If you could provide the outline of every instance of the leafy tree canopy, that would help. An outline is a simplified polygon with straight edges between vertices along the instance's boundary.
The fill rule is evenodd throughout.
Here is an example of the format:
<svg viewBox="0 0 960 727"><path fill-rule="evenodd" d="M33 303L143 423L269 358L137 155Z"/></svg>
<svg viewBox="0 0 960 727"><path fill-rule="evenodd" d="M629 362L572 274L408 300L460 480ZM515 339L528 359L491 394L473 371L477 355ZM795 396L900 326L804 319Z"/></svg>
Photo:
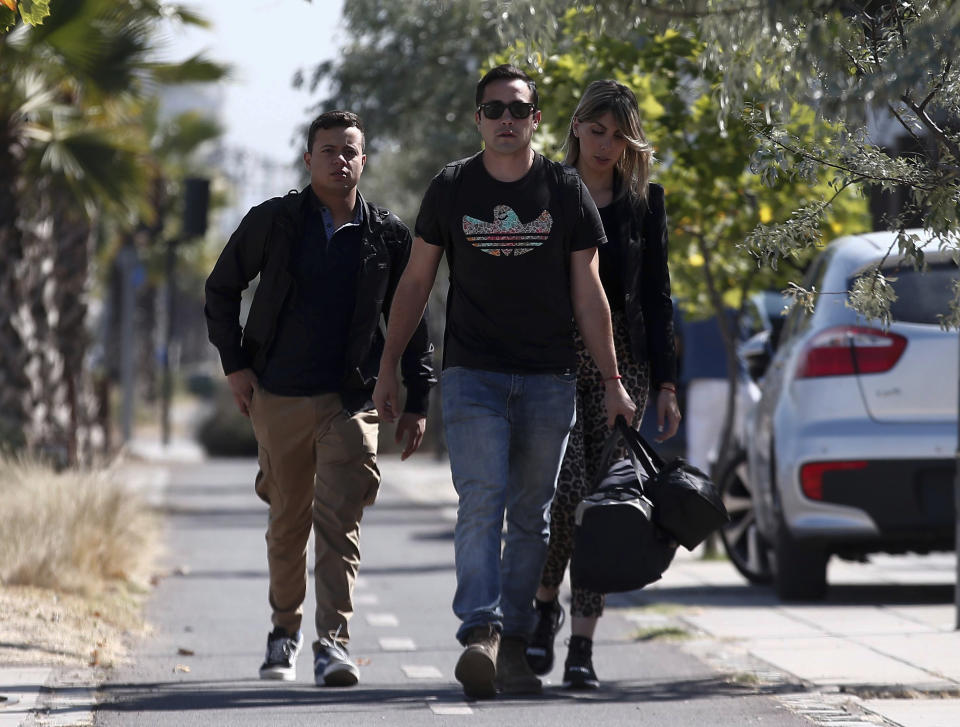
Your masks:
<svg viewBox="0 0 960 727"><path fill-rule="evenodd" d="M789 214L798 200L817 199L831 191L827 185L798 178L781 178L771 185L751 172L749 156L743 152L751 145L751 129L740 118L731 118L722 130L716 121L721 109L715 90L722 82L721 74L700 62L706 46L690 31L680 33L669 28L661 33L643 25L627 40L593 33L594 12L571 9L558 18L556 38L549 55L540 57L537 77L544 120L535 138L546 155L561 159L569 121L582 92L591 81L613 77L635 90L647 136L657 151L654 179L666 188L671 242L671 274L675 291L691 315L718 314L723 307L737 307L746 293L765 288L782 289L815 252L812 248L790 253L790 264L777 270L759 267L737 247L755 226ZM822 220L823 232L832 235L864 229L868 224L865 201L850 192L836 201L830 214ZM811 108L797 106L789 130L808 139L831 132L828 125L815 119ZM509 60L509 51L495 61Z"/></svg>
<svg viewBox="0 0 960 727"><path fill-rule="evenodd" d="M956 232L960 226L960 76L960 3L955 0L785 0L776 3L741 0L577 0L572 6L590 11L591 35L629 41L644 26L695 34L703 43L699 66L719 74L715 92L718 129L727 134L733 119L741 117L756 140L752 168L769 185L781 178L800 179L814 185L826 183L836 190L855 185L874 185L886 190L905 189L907 201L902 213L888 219L889 228L899 231L896 247L921 265L924 258L907 226L919 223L960 258ZM754 254L773 263L821 241L824 217L835 202L832 194L754 229L745 244ZM522 36L528 60L542 67L557 42L563 15L571 3L554 0L508 0L497 22L504 37ZM878 267L851 300L858 309L874 317L887 318L886 283ZM797 106L812 107L827 126L816 134L796 123L803 117ZM960 304L943 321L952 326L960 325ZM902 154L900 136L910 141L910 153Z"/></svg>

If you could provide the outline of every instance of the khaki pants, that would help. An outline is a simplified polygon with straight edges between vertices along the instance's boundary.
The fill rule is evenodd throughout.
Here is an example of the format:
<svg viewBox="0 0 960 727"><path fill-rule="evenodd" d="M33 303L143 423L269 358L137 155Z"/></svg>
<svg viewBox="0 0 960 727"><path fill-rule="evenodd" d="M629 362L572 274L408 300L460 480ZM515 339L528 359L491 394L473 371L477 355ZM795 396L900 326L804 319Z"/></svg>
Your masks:
<svg viewBox="0 0 960 727"><path fill-rule="evenodd" d="M259 448L259 470L255 486L257 494L270 505L266 536L269 573L269 594L273 624L292 634L300 629L307 582L307 546L312 522L315 535L316 630L318 637L331 637L339 631L338 640L349 641L348 622L353 612L352 593L360 560L359 539L363 508L375 502L380 480L376 459L379 419L374 411L347 416L338 393L307 397L277 396L257 388L249 411Z"/></svg>

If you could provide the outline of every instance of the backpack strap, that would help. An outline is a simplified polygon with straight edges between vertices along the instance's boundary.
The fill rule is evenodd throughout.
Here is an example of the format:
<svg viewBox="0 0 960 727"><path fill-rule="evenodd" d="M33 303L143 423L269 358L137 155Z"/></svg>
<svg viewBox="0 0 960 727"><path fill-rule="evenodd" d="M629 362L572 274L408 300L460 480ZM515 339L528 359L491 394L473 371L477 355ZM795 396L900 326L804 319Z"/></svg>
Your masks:
<svg viewBox="0 0 960 727"><path fill-rule="evenodd" d="M477 154L446 164L438 175L442 182L440 199L441 207L440 213L443 230L450 230L453 221L449 216L454 209L455 200L462 181L462 175L464 167L482 152L478 152Z"/></svg>
<svg viewBox="0 0 960 727"><path fill-rule="evenodd" d="M559 206L560 212L565 219L557 221L566 226L562 229L572 230L570 223L574 221L571 217L571 211L575 210L579 211L581 205L580 192L580 177L575 168L554 162L553 164L556 182L559 191L561 202Z"/></svg>

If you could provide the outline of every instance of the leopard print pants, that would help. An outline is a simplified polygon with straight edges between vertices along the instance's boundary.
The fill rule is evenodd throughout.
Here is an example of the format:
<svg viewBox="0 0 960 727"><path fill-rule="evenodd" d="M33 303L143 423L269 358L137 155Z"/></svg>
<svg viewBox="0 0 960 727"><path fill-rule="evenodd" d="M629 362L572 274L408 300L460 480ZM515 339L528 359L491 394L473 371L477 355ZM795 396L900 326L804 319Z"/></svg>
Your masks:
<svg viewBox="0 0 960 727"><path fill-rule="evenodd" d="M571 433L558 478L556 494L551 507L551 529L548 553L541 579L543 587L556 588L562 581L573 550L574 509L589 491L596 477L604 444L609 433L604 407L605 386L601 374L587 351L579 334L575 334L578 351L578 373L576 401L576 423ZM616 311L613 315L614 342L623 386L637 404L637 423L644 412L649 386L649 364L637 362L630 351L629 336L625 314ZM604 607L604 595L578 588L573 584L571 615L577 617L600 617ZM613 458L627 456L622 448Z"/></svg>

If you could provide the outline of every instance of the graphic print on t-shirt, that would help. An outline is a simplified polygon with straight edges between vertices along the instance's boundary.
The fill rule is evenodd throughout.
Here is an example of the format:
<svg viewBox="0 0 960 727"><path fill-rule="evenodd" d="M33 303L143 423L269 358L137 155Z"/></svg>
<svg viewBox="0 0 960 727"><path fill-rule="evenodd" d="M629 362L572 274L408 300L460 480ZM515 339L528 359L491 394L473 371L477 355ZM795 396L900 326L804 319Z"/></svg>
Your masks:
<svg viewBox="0 0 960 727"><path fill-rule="evenodd" d="M539 246L548 239L552 228L552 217L546 209L533 221L525 224L521 222L516 212L508 205L497 205L494 209L494 220L489 222L464 215L462 225L467 241L485 253L496 256L505 255L519 256Z"/></svg>

